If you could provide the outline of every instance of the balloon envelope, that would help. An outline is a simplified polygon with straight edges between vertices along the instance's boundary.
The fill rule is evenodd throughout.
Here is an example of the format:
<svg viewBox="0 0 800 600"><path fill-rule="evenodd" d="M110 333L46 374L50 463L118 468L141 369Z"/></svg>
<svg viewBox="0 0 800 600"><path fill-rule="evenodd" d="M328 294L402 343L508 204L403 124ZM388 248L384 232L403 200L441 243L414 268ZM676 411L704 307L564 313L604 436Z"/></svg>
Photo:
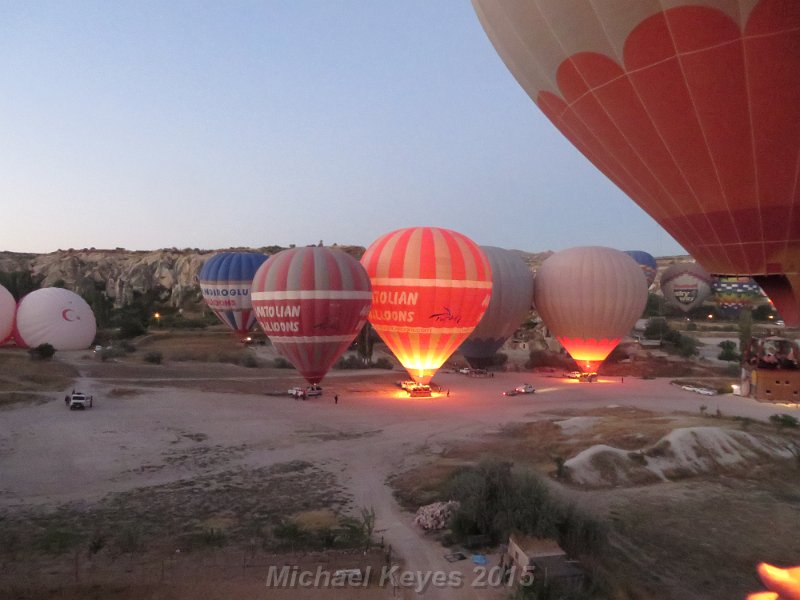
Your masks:
<svg viewBox="0 0 800 600"><path fill-rule="evenodd" d="M22 347L35 347L44 343L49 343L57 350L78 350L88 348L93 341L96 333L96 322L92 309L80 296L68 290L60 288L43 288L32 292L22 298L18 305L14 335L17 344Z"/></svg>
<svg viewBox="0 0 800 600"><path fill-rule="evenodd" d="M662 274L660 284L666 303L684 312L688 312L700 306L711 294L711 288L712 278L698 263L677 263L667 268Z"/></svg>
<svg viewBox="0 0 800 600"><path fill-rule="evenodd" d="M490 301L487 310L474 330L460 347L461 353L475 366L485 366L506 341L518 328L530 310L533 298L533 274L528 266L520 256L508 250L486 246L480 246L490 263L492 275L492 288Z"/></svg>
<svg viewBox="0 0 800 600"><path fill-rule="evenodd" d="M535 276L534 303L545 324L578 364L584 372L595 372L601 363L631 329L644 310L648 297L644 274L631 257L620 251L603 247L578 247L557 252L544 261Z"/></svg>
<svg viewBox="0 0 800 600"><path fill-rule="evenodd" d="M596 166L655 219L711 273L752 275L776 304L788 325L800 321L800 219L797 163L800 146L800 3L796 0L696 0L676 3L657 0L605 0L601 2L554 0L472 0L478 17L498 52L519 83L555 126Z"/></svg>
<svg viewBox="0 0 800 600"><path fill-rule="evenodd" d="M239 334L244 335L253 328L255 322L250 295L251 286L255 273L268 258L265 254L238 252L227 252L214 255L204 263L199 275L199 281L204 299L209 307L223 323Z"/></svg>
<svg viewBox="0 0 800 600"><path fill-rule="evenodd" d="M373 327L416 382L428 383L435 373L475 328L488 306L492 287L491 267L485 255L473 241L460 233L436 227L412 227L391 232L377 239L367 250L361 261L372 280L373 298L369 319Z"/></svg>
<svg viewBox="0 0 800 600"><path fill-rule="evenodd" d="M358 261L342 251L320 247L305 247L285 250L274 255L259 268L253 281L252 302L257 321L279 353L290 361L311 384L319 383L334 363L350 345L366 321L371 299L371 289L368 275Z"/></svg>
<svg viewBox="0 0 800 600"><path fill-rule="evenodd" d="M625 251L640 267L645 275L648 288L654 283L657 273L657 263L654 257L649 253L642 251Z"/></svg>
<svg viewBox="0 0 800 600"><path fill-rule="evenodd" d="M712 278L712 288L718 308L725 316L735 317L745 308L752 308L763 296L760 286L750 277L732 276L720 276Z"/></svg>
<svg viewBox="0 0 800 600"><path fill-rule="evenodd" d="M13 296L4 286L0 285L0 345L8 340L12 334L15 318L16 306L16 302Z"/></svg>

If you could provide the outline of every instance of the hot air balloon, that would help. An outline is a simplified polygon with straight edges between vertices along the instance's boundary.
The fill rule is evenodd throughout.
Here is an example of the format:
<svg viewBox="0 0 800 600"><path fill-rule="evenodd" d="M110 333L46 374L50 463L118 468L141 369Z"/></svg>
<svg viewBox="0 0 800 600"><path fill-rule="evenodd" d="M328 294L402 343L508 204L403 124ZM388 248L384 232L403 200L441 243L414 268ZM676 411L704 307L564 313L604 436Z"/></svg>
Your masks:
<svg viewBox="0 0 800 600"><path fill-rule="evenodd" d="M750 277L730 276L719 276L712 279L712 289L718 309L724 315L730 317L736 317L744 308L751 309L763 296L760 286Z"/></svg>
<svg viewBox="0 0 800 600"><path fill-rule="evenodd" d="M413 227L390 232L377 239L367 250L361 260L372 281L373 299L369 320L373 327L415 381L420 384L427 384L435 373L470 334L481 319L489 303L492 285L491 267L485 255L473 241L458 232L436 227Z"/></svg>
<svg viewBox="0 0 800 600"><path fill-rule="evenodd" d="M657 273L657 263L654 257L647 252L635 250L636 251L626 251L625 253L632 257L634 260L640 267L645 275L648 288L654 283Z"/></svg>
<svg viewBox="0 0 800 600"><path fill-rule="evenodd" d="M369 277L358 261L340 250L318 247L304 247L285 250L273 256L258 269L253 281L252 302L257 321L278 352L292 363L306 380L313 385L319 383L334 363L348 347L365 324L372 296Z"/></svg>
<svg viewBox="0 0 800 600"><path fill-rule="evenodd" d="M684 312L688 312L700 306L711 294L712 278L698 263L674 263L661 274L660 286L666 302L670 305Z"/></svg>
<svg viewBox="0 0 800 600"><path fill-rule="evenodd" d="M631 257L618 250L602 247L577 247L555 253L545 260L537 272L534 293L534 303L545 324L585 373L596 372L600 364L616 346L624 335L628 334L643 311L648 298L643 272Z"/></svg>
<svg viewBox="0 0 800 600"><path fill-rule="evenodd" d="M0 345L11 337L15 320L16 302L13 296L4 286L0 285Z"/></svg>
<svg viewBox="0 0 800 600"><path fill-rule="evenodd" d="M492 274L492 289L490 301L487 310L474 330L462 344L459 350L473 367L485 367L490 363L495 354L520 325L530 310L533 298L533 274L527 265L520 256L508 250L483 245L481 248L489 261Z"/></svg>
<svg viewBox="0 0 800 600"><path fill-rule="evenodd" d="M554 125L596 166L657 221L712 274L752 275L775 303L788 325L800 322L800 210L795 210L800 196L797 171L800 140L800 3L796 0L685 0L681 2L613 0L594 2L555 0L472 0L478 17L498 52L519 83Z"/></svg>
<svg viewBox="0 0 800 600"><path fill-rule="evenodd" d="M22 298L18 303L14 333L16 344L23 347L34 347L47 342L57 350L81 350L89 347L94 339L96 332L96 323L94 314L90 306L78 295L68 290L60 288L43 288L32 292Z"/></svg>
<svg viewBox="0 0 800 600"><path fill-rule="evenodd" d="M244 252L226 252L214 255L204 263L199 275L199 281L204 299L209 307L219 319L239 335L243 337L254 327L256 319L252 311L250 289L255 273L268 257L264 254Z"/></svg>

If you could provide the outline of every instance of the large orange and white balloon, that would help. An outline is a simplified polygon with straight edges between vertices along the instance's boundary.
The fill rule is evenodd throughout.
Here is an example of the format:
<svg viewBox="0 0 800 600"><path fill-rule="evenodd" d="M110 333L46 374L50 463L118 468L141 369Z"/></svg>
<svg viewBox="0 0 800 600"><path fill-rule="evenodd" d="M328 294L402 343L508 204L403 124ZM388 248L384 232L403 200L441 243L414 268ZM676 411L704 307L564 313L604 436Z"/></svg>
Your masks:
<svg viewBox="0 0 800 600"><path fill-rule="evenodd" d="M4 286L0 285L0 345L8 340L12 334L15 318L16 306L16 302L13 296Z"/></svg>
<svg viewBox="0 0 800 600"><path fill-rule="evenodd" d="M14 333L16 343L22 347L35 347L44 343L49 343L57 350L78 350L88 348L93 341L96 333L96 323L94 314L90 306L78 295L68 290L60 288L43 288L32 292L22 298L18 305Z"/></svg>
<svg viewBox="0 0 800 600"><path fill-rule="evenodd" d="M598 168L654 218L713 275L753 275L789 324L800 322L800 189L798 182L798 157L800 153L800 1L794 0L472 0L478 17L497 51L519 83L554 125Z"/></svg>
<svg viewBox="0 0 800 600"><path fill-rule="evenodd" d="M600 364L617 345L622 337L628 334L643 311L647 300L646 278L639 266L629 255L614 249L603 247L577 247L555 253L543 262L536 274L534 293L534 303L545 324L573 358L584 372L596 372Z"/></svg>
<svg viewBox="0 0 800 600"><path fill-rule="evenodd" d="M360 263L349 255L339 250L320 247L304 247L281 251L260 266L254 275L250 296L256 319L279 353L290 361L310 384L319 383L335 362L349 346L364 325L369 311L371 292L369 277Z"/></svg>
<svg viewBox="0 0 800 600"><path fill-rule="evenodd" d="M470 334L483 316L491 298L492 280L491 266L479 246L464 235L450 230L434 227L412 227L391 232L379 238L368 248L361 261L372 280L373 296L369 322L417 383L428 383L435 373Z"/></svg>

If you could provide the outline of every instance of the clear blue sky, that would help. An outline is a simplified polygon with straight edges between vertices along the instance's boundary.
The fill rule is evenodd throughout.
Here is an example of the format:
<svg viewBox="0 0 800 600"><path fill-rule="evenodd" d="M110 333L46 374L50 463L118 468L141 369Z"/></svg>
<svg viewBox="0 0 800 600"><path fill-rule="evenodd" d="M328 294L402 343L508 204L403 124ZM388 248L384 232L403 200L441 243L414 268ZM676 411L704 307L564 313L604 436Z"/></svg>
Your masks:
<svg viewBox="0 0 800 600"><path fill-rule="evenodd" d="M389 230L410 225L438 225L461 231L481 244L535 251L590 244L645 250L658 255L684 252L678 244L559 135L509 74L483 32L468 0L297 0L238 2L123 1L0 1L0 201L3 216L0 250L45 252L68 247L128 248L261 246L336 242L365 245Z"/></svg>

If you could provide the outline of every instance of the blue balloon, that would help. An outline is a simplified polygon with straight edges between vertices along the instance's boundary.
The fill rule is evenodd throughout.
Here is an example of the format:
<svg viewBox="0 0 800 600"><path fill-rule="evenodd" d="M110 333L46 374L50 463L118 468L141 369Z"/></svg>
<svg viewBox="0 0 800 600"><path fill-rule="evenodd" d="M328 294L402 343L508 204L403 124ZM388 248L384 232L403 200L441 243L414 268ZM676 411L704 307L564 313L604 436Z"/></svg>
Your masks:
<svg viewBox="0 0 800 600"><path fill-rule="evenodd" d="M256 320L252 308L250 293L252 282L257 270L268 258L265 254L244 252L227 252L215 255L206 261L199 274L199 281L204 299L220 320L240 335L245 335L254 327Z"/></svg>
<svg viewBox="0 0 800 600"><path fill-rule="evenodd" d="M648 289L652 285L655 280L657 273L657 266L656 259L649 253L642 251L635 250L633 251L626 251L625 253L632 257L640 267L644 273L647 280Z"/></svg>

